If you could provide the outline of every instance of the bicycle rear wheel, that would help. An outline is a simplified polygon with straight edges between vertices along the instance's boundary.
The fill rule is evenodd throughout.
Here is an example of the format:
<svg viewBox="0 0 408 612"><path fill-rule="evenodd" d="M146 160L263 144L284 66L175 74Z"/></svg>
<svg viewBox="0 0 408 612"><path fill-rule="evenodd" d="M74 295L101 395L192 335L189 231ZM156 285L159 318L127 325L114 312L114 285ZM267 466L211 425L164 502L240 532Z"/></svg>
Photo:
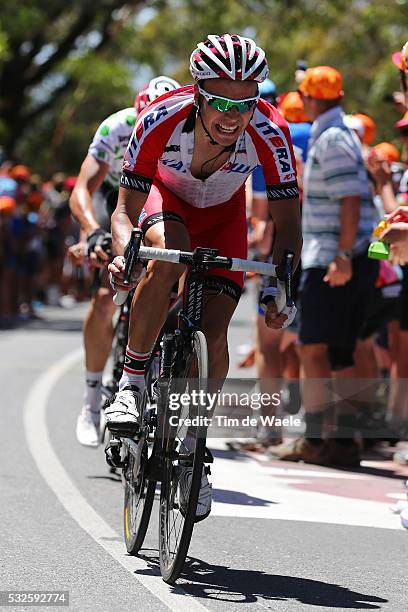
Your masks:
<svg viewBox="0 0 408 612"><path fill-rule="evenodd" d="M181 573L187 554L196 518L197 501L200 489L205 451L206 435L206 428L200 425L195 426L196 444L194 453L191 457L192 476L188 501L184 508L180 507L179 499L178 480L180 469L177 464L179 456L175 452L176 446L180 447L183 436L186 432L186 428L179 425L175 426L171 425L170 417L176 416L179 423L183 415L170 408L169 399L172 393L184 393L188 388L188 378L196 377L198 390L206 394L208 379L208 355L206 339L202 331L196 331L192 336L192 347L183 372L178 374L179 378L170 380L163 415L163 436L164 466L161 486L159 524L159 546L160 566L163 580L170 584L174 583ZM205 402L194 411L194 416L202 417L207 416ZM191 406L186 411L191 414Z"/></svg>

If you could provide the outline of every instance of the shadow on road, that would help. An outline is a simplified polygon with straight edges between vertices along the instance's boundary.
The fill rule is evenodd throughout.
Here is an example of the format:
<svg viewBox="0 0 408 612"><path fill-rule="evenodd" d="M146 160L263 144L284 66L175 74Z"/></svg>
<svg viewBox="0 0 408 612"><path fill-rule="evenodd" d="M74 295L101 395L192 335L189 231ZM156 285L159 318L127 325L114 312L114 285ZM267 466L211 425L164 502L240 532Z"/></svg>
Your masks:
<svg viewBox="0 0 408 612"><path fill-rule="evenodd" d="M113 482L117 482L121 483L121 475L119 474L108 474L104 475L88 475L87 477L88 479L97 480L99 479L112 481Z"/></svg>
<svg viewBox="0 0 408 612"><path fill-rule="evenodd" d="M251 506L267 506L271 504L276 504L279 503L270 500L254 497L242 492L220 489L213 489L213 501L227 504L231 504Z"/></svg>
<svg viewBox="0 0 408 612"><path fill-rule="evenodd" d="M248 462L249 456L230 449L216 449L212 448L211 444L211 440L209 437L207 440L208 444L211 449L211 452L214 458L219 458L243 462L244 461Z"/></svg>
<svg viewBox="0 0 408 612"><path fill-rule="evenodd" d="M191 596L210 600L223 601L233 604L242 604L255 603L259 601L294 601L310 606L320 606L326 610L339 608L346 609L372 610L381 608L381 604L387 604L389 600L372 595L356 592L335 584L292 576L278 575L271 575L256 570L234 569L220 565L211 565L197 559L189 557L186 562L184 572L174 588L181 587ZM157 551L151 551L156 556L140 555L149 565L149 569L135 572L136 574L157 575L159 562L156 555Z"/></svg>

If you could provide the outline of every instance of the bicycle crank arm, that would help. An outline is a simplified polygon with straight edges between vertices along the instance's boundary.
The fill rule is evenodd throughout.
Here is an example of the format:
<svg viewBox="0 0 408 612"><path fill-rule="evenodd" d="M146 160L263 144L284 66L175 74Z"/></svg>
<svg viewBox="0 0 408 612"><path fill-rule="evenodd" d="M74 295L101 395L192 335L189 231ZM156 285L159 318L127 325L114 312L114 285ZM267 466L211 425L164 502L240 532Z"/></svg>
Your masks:
<svg viewBox="0 0 408 612"><path fill-rule="evenodd" d="M135 461L134 469L135 473L139 473L141 458L145 440L145 435L143 431L140 435L138 442L136 442L130 438L121 438L121 441L128 451L133 457Z"/></svg>

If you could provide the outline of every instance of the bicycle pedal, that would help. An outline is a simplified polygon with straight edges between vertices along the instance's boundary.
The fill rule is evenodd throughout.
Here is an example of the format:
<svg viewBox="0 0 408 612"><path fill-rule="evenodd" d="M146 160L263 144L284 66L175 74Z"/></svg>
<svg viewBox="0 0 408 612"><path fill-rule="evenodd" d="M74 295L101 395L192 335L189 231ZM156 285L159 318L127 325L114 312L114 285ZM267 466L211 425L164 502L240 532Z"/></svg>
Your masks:
<svg viewBox="0 0 408 612"><path fill-rule="evenodd" d="M205 464L214 462L214 458L210 450L206 447L205 450L204 460L203 461Z"/></svg>
<svg viewBox="0 0 408 612"><path fill-rule="evenodd" d="M122 460L120 453L121 445L121 441L113 439L109 442L105 448L105 458L108 465L112 468L123 468L126 466L126 462Z"/></svg>

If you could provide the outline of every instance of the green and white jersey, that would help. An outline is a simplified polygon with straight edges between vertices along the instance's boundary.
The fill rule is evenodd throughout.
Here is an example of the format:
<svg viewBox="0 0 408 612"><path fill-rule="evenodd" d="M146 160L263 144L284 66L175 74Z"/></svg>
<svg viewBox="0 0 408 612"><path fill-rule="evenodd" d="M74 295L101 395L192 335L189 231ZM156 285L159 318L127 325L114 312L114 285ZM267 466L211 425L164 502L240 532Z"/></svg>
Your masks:
<svg viewBox="0 0 408 612"><path fill-rule="evenodd" d="M118 189L120 177L122 170L123 159L137 116L137 112L135 108L131 107L119 111L111 115L104 120L98 128L97 131L89 148L88 153L94 156L97 160L108 164L109 170L104 182L114 189Z"/></svg>

